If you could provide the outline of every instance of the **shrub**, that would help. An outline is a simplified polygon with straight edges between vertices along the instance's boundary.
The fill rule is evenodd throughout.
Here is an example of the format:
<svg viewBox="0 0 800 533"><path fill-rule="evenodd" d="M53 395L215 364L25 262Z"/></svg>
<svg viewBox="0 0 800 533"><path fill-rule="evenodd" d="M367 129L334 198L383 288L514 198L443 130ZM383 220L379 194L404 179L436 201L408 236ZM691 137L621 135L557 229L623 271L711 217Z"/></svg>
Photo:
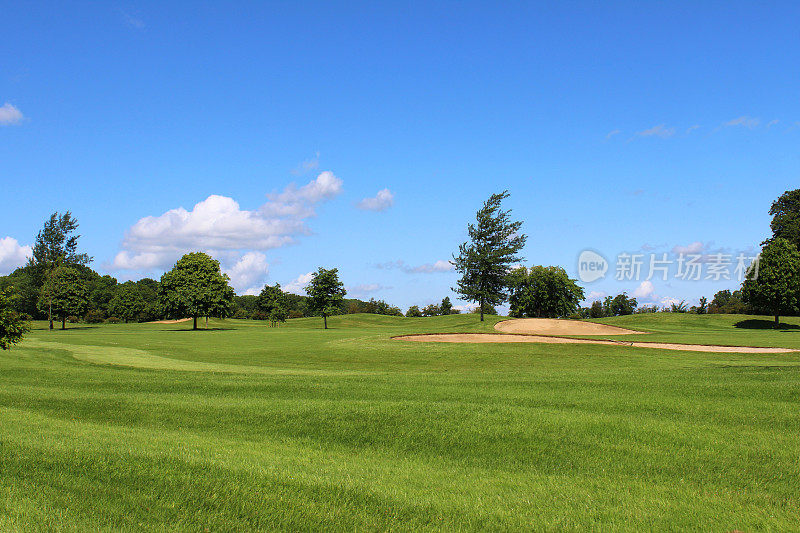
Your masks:
<svg viewBox="0 0 800 533"><path fill-rule="evenodd" d="M122 321L118 318L113 316L106 318L106 323L113 324L118 324Z"/></svg>
<svg viewBox="0 0 800 533"><path fill-rule="evenodd" d="M79 318L73 315L71 315L67 317L66 320L68 323L79 323Z"/></svg>
<svg viewBox="0 0 800 533"><path fill-rule="evenodd" d="M292 310L288 312L288 317L289 319L298 318L303 318L304 316L305 315L301 312L296 310Z"/></svg>
<svg viewBox="0 0 800 533"><path fill-rule="evenodd" d="M105 318L105 314L102 310L96 309L92 309L86 313L84 318L85 322L91 324L102 323Z"/></svg>
<svg viewBox="0 0 800 533"><path fill-rule="evenodd" d="M256 310L258 311L253 312L251 316L252 320L260 320L264 321L269 319L269 315L260 310Z"/></svg>

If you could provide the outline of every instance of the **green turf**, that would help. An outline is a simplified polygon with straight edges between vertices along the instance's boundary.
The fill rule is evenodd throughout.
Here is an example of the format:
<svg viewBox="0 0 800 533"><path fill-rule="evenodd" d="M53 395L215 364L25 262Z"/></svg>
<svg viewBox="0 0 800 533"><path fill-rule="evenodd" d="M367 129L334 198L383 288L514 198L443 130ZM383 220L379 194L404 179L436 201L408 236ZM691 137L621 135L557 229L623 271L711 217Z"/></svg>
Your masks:
<svg viewBox="0 0 800 533"><path fill-rule="evenodd" d="M322 331L319 319L297 319L277 329L252 321L211 321L212 330L189 332L187 325L106 325L47 332L40 323L22 346L0 354L0 531L75 530L240 531L263 530L667 530L798 530L800 509L800 354L717 354L592 345L483 344L479 345L416 343L391 340L392 334L491 330L496 318L481 326L474 315L414 319L352 315L330 319L332 330ZM756 328L770 317L703 316L659 314L607 319L607 323L653 332L646 340L689 343L800 347L799 319L786 319L783 331L735 327L737 321Z"/></svg>

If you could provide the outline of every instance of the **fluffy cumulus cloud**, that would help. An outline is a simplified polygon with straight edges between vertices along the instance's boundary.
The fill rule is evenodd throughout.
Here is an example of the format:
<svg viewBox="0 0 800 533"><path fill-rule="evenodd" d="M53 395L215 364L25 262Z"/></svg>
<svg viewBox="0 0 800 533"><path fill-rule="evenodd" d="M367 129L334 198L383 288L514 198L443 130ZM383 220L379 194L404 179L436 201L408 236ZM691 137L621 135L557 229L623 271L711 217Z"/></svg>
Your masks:
<svg viewBox="0 0 800 533"><path fill-rule="evenodd" d="M268 194L268 201L256 210L245 210L232 198L216 195L212 195L197 204L190 211L181 207L170 210L161 215L142 218L130 228L123 241L121 250L116 256L110 266L114 269L148 270L167 267L185 252L193 250L204 250L214 253L235 250L269 250L294 243L297 237L311 232L305 221L315 215L315 206L336 196L342 191L342 181L326 170L301 188L291 184L281 192Z"/></svg>
<svg viewBox="0 0 800 533"><path fill-rule="evenodd" d="M230 277L231 284L237 291L241 291L245 294L258 294L263 286L269 271L269 267L266 256L262 253L258 252L248 252L241 256L237 262L229 269L225 269L225 273Z"/></svg>
<svg viewBox="0 0 800 533"><path fill-rule="evenodd" d="M648 280L644 281L633 291L632 296L638 299L652 299L655 295L655 288L652 282Z"/></svg>
<svg viewBox="0 0 800 533"><path fill-rule="evenodd" d="M432 263L427 263L416 266L408 265L402 260L395 261L378 264L376 266L377 268L385 270L399 269L406 273L412 274L421 273L436 273L453 271L454 267L453 264L446 260L438 260Z"/></svg>
<svg viewBox="0 0 800 533"><path fill-rule="evenodd" d="M0 109L0 125L14 125L19 124L23 121L24 117L21 111L13 105L9 103L5 103Z"/></svg>
<svg viewBox="0 0 800 533"><path fill-rule="evenodd" d="M26 245L20 245L18 241L11 237L0 238L0 275L4 275L9 273L19 267L23 266L31 255L32 251L31 247Z"/></svg>
<svg viewBox="0 0 800 533"><path fill-rule="evenodd" d="M307 272L309 273L302 274L292 281L281 288L286 292L287 292L299 295L305 295L305 288L310 282L312 278L312 272Z"/></svg>
<svg viewBox="0 0 800 533"><path fill-rule="evenodd" d="M359 209L369 211L384 211L388 209L393 205L394 199L394 194L387 188L379 191L375 197L364 198L355 205Z"/></svg>

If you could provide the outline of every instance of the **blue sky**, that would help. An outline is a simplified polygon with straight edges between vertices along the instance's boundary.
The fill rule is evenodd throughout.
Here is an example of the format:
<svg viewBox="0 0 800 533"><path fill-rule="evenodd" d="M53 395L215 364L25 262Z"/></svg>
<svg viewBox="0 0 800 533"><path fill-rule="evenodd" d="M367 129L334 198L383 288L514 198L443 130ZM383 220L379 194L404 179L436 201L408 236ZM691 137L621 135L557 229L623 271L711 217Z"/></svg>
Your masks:
<svg viewBox="0 0 800 533"><path fill-rule="evenodd" d="M296 289L316 266L338 267L352 296L383 298L402 307L440 301L457 279L443 264L466 237L466 225L489 194L509 189L508 205L529 236L525 264L563 265L575 277L579 252L590 247L613 263L607 279L585 284L587 295L636 291L643 303L696 298L738 285L734 280L615 280L613 262L619 253L725 253L752 252L769 232L769 203L784 191L799 186L800 148L800 5L794 2L422 3L286 3L100 2L5 5L0 68L0 180L3 190L0 236L0 274L20 264L45 218L53 211L71 210L81 223L82 248L95 257L94 268L122 279L160 275L185 250L206 249L222 261L240 293L276 281Z"/></svg>

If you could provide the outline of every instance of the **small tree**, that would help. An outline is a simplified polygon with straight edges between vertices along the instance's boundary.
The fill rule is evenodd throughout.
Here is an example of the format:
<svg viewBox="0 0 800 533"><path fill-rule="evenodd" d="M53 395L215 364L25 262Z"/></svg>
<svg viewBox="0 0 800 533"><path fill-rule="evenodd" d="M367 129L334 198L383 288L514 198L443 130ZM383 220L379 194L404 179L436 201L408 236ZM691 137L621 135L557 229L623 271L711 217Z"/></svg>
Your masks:
<svg viewBox="0 0 800 533"><path fill-rule="evenodd" d="M0 349L7 350L15 344L20 342L25 334L30 330L29 325L26 319L14 310L12 304L12 288L0 289Z"/></svg>
<svg viewBox="0 0 800 533"><path fill-rule="evenodd" d="M634 298L629 298L625 292L614 297L610 304L612 316L620 316L633 314L637 306L637 300Z"/></svg>
<svg viewBox="0 0 800 533"><path fill-rule="evenodd" d="M146 308L146 303L142 297L135 282L129 281L118 286L112 299L109 304L109 311L111 315L122 319L127 323L132 319L136 319Z"/></svg>
<svg viewBox="0 0 800 533"><path fill-rule="evenodd" d="M422 309L422 315L427 317L436 316L441 314L440 310L438 306L434 304L429 304Z"/></svg>
<svg viewBox="0 0 800 533"><path fill-rule="evenodd" d="M171 270L162 276L159 288L159 301L162 308L168 315L178 318L188 316L193 319L193 330L197 330L197 319L201 316L226 316L233 302L234 291L228 284L229 277L221 272L219 262L204 253L197 252L184 255Z"/></svg>
<svg viewBox="0 0 800 533"><path fill-rule="evenodd" d="M774 239L763 248L758 261L757 272L754 268L748 275L743 284L742 294L745 302L754 307L768 310L775 316L775 328L779 327L779 316L796 312L800 298L800 253L795 245L786 239L778 237Z"/></svg>
<svg viewBox="0 0 800 533"><path fill-rule="evenodd" d="M575 313L584 297L584 290L576 284L576 280L570 279L564 268L553 266L548 267L540 266L535 266L529 269L522 267L516 269L509 275L511 292L510 299L511 315L515 317L543 317L547 318L564 317Z"/></svg>
<svg viewBox="0 0 800 533"><path fill-rule="evenodd" d="M696 309L697 314L706 314L708 309L708 305L707 298L702 296L699 300L699 304Z"/></svg>
<svg viewBox="0 0 800 533"><path fill-rule="evenodd" d="M72 235L78 228L78 221L67 211L62 215L57 212L53 213L37 235L28 264L32 271L34 285L38 288L43 288L48 278L62 265L86 265L92 261L92 257L77 252L77 246L80 235ZM38 306L41 310L47 312L50 330L53 330L53 311L49 295L47 295L48 301L47 307Z"/></svg>
<svg viewBox="0 0 800 533"><path fill-rule="evenodd" d="M409 308L404 316L409 317L422 317L422 313L420 310L418 306L414 305L410 307Z"/></svg>
<svg viewBox="0 0 800 533"><path fill-rule="evenodd" d="M589 316L592 318L601 318L604 316L603 305L599 300L595 300L592 304L589 311Z"/></svg>
<svg viewBox="0 0 800 533"><path fill-rule="evenodd" d="M459 256L453 256L453 263L457 272L462 275L455 290L462 298L479 304L481 321L484 321L484 310L504 302L507 298L508 275L512 264L523 259L517 255L524 246L527 236L518 233L523 222L511 222L510 211L501 211L501 202L510 195L505 191L490 197L476 214L477 224L468 224L469 241L459 245Z"/></svg>
<svg viewBox="0 0 800 533"><path fill-rule="evenodd" d="M439 307L441 315L449 315L452 313L453 305L448 295L442 301Z"/></svg>
<svg viewBox="0 0 800 533"><path fill-rule="evenodd" d="M340 310L346 291L343 284L338 277L338 269L326 269L320 266L317 271L312 274L312 278L309 284L306 288L306 292L309 298L309 306L312 311L318 312L322 315L324 324L324 329L327 329L327 317L331 315L337 314Z"/></svg>
<svg viewBox="0 0 800 533"><path fill-rule="evenodd" d="M39 301L39 308L44 311L48 311L51 318L56 317L60 319L62 324L62 330L66 329L65 325L67 317L72 315L76 316L83 315L89 306L89 291L85 280L77 269L69 266L59 266L48 276L42 289Z"/></svg>
<svg viewBox="0 0 800 533"><path fill-rule="evenodd" d="M286 297L285 293L281 290L280 286L277 282L274 286L265 285L258 297L258 307L269 319L271 328L277 326L280 322L285 322L288 316Z"/></svg>

